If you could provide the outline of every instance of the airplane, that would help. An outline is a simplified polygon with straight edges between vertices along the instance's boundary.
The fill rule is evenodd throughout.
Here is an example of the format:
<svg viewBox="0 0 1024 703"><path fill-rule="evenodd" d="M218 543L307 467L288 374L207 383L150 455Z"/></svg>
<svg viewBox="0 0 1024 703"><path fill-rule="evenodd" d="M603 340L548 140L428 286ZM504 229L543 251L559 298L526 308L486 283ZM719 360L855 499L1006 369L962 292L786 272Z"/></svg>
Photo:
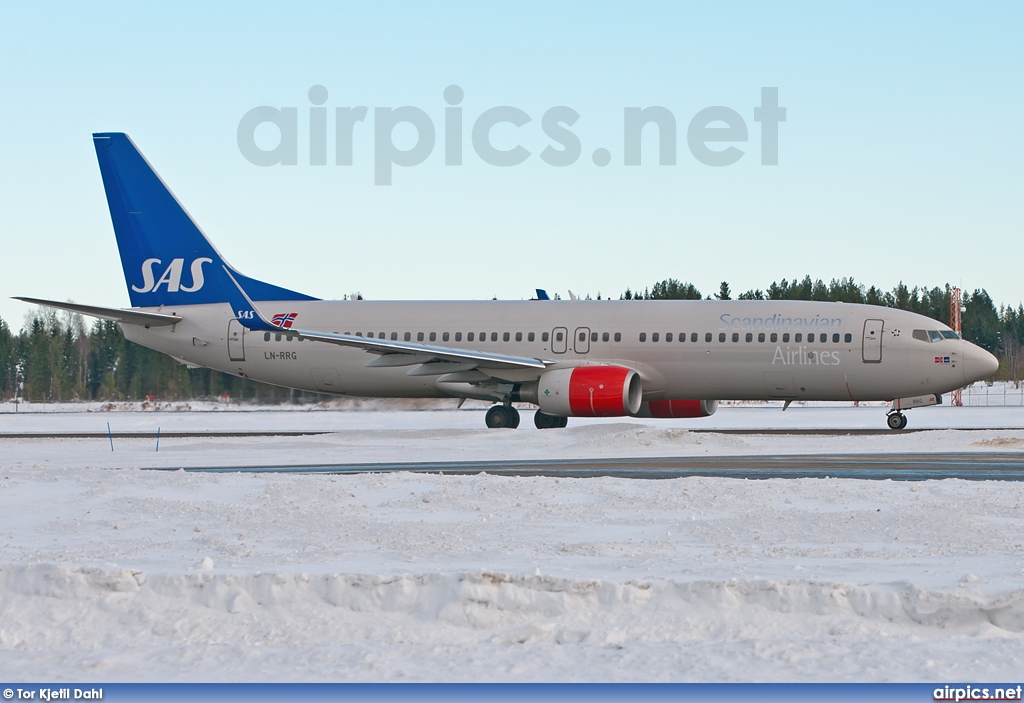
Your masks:
<svg viewBox="0 0 1024 703"><path fill-rule="evenodd" d="M327 394L372 397L476 399L494 402L484 415L487 428L516 428L520 423L517 401L537 405L533 423L539 430L566 427L568 417L702 418L714 414L720 400L783 401L783 410L795 401L891 401L885 422L894 431L907 427L906 410L941 403L941 395L992 375L999 365L995 357L936 320L902 310L868 305L805 301L584 301L405 301L323 300L249 277L229 265L125 133L94 133L94 143L132 308L118 309L23 297L18 300L114 321L127 339L166 354L191 368L202 367L286 387Z"/></svg>

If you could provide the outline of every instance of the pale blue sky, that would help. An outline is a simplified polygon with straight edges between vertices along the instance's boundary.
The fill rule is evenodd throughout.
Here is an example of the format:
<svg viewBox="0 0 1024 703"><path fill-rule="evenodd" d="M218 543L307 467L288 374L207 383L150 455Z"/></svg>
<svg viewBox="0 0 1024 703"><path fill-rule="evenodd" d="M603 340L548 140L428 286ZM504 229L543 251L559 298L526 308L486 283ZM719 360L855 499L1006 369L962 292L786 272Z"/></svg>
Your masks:
<svg viewBox="0 0 1024 703"><path fill-rule="evenodd" d="M91 131L127 131L229 261L247 274L329 299L357 290L372 299L524 298L536 287L613 295L670 277L691 281L707 294L727 279L736 293L785 277L853 277L888 288L898 283L986 287L998 303L1024 301L1022 165L1024 161L1024 4L752 3L505 4L461 3L145 4L8 3L0 23L3 167L0 171L0 231L4 247L0 316L19 327L28 306L6 298L20 294L123 307L129 305L91 140ZM403 105L425 109L438 129L438 143L423 165L395 169L393 186L373 185L373 108ZM307 90L318 83L330 91L326 107L365 105L371 116L355 130L355 165L308 166ZM241 115L258 105L299 108L299 165L260 168L243 159L235 140ZM740 112L750 132L743 159L728 168L705 167L686 149L686 125L700 108L724 105ZM670 108L678 124L677 165L659 167L653 130L645 135L643 166L623 166L623 107ZM469 133L476 116L495 105L517 105L534 119L528 126L495 128L496 146L524 145L533 155L516 168L489 167L473 153ZM550 142L539 123L546 108L569 105L582 115L572 129L582 142L583 156L569 168L549 167L538 155ZM777 86L788 117L780 127L779 166L761 166L755 109L766 86ZM442 92L453 82L464 89L464 166L444 166ZM599 169L589 156L598 146L611 150L612 164Z"/></svg>

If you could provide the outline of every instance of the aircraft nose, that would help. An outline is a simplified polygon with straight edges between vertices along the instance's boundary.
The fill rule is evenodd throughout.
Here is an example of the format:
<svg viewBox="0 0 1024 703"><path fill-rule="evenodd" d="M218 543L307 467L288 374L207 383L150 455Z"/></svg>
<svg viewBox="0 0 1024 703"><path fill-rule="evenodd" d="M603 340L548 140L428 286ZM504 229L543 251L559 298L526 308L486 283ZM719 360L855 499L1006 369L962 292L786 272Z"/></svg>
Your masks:
<svg viewBox="0 0 1024 703"><path fill-rule="evenodd" d="M996 357L980 347L968 342L964 342L963 369L966 384L970 384L988 377L997 371L999 364Z"/></svg>

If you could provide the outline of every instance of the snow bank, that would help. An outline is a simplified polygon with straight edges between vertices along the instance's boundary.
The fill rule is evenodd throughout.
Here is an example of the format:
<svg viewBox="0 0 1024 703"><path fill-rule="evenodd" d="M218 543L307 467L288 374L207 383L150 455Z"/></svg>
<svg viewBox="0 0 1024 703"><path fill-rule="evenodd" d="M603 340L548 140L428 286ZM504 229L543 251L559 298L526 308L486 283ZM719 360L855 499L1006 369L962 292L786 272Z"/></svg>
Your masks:
<svg viewBox="0 0 1024 703"><path fill-rule="evenodd" d="M0 630L0 647L20 653L16 659L27 671L7 670L14 677L33 674L33 653L58 654L120 675L126 659L137 672L161 660L146 678L192 680L196 671L176 667L196 647L209 651L224 648L260 662L260 668L219 672L218 679L273 680L293 678L292 663L301 657L329 658L337 667L320 672L319 679L360 681L373 676L365 661L365 651L384 647L427 659L414 666L424 678L504 680L508 671L527 664L552 647L572 650L577 670L561 671L559 678L594 680L705 680L709 678L791 680L805 654L747 651L756 642L770 648L842 639L888 651L893 642L911 642L943 661L942 675L978 674L945 647L951 640L970 651L984 641L1017 636L1024 628L1024 590L1013 591L993 599L978 594L921 590L908 583L861 585L794 580L662 581L622 582L489 573L383 576L332 574L150 574L135 570L32 565L2 567L4 617ZM654 661L638 668L594 669L584 659L593 650L651 651ZM468 651L485 648L492 659L489 671L452 661L428 675L428 667L449 656L453 646ZM730 656L705 657L702 670L661 668L690 649L731 652ZM545 680L552 672L548 665L515 677L519 680ZM836 669L819 670L811 679L834 680ZM57 678L77 680L83 672L71 670ZM858 666L856 677L872 675ZM1024 655L1009 657L1018 667Z"/></svg>

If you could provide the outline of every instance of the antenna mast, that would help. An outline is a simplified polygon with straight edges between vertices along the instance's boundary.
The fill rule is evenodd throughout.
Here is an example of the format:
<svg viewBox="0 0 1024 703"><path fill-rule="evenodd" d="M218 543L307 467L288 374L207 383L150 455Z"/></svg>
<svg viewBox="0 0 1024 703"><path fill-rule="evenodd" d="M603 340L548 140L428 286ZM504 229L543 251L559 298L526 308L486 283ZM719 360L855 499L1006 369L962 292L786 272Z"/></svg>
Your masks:
<svg viewBox="0 0 1024 703"><path fill-rule="evenodd" d="M961 289L953 285L950 290L950 326L958 335L962 336L962 315L963 309L961 299ZM951 392L951 406L962 406L962 389L957 389Z"/></svg>

